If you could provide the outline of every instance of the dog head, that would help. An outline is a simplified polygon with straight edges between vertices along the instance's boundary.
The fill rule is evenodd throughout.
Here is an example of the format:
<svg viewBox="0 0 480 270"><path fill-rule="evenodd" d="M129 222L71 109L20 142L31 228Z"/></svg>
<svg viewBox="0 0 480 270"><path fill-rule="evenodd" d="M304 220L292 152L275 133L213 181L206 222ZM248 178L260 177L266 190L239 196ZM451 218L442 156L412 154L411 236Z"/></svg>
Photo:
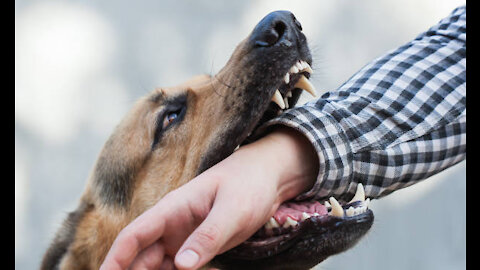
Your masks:
<svg viewBox="0 0 480 270"><path fill-rule="evenodd" d="M102 150L93 175L94 184L98 186L98 197L102 198L103 203L128 207L134 205L136 209L145 209L169 191L184 184L197 175L231 154L237 146L247 142L247 136L259 125L296 103L303 89L294 87L298 83L311 92L313 88L306 79L310 76L311 56L299 23L290 12L280 11L271 14L262 20L248 37L240 43L227 63L215 76L200 75L177 86L157 89L137 102L116 129ZM139 201L145 201L146 207L138 207ZM288 73L288 84L284 79ZM272 97L277 98L275 104Z"/></svg>
<svg viewBox="0 0 480 270"><path fill-rule="evenodd" d="M248 37L239 44L225 66L214 76L200 75L174 87L156 89L137 102L111 135L101 152L93 171L82 200L82 205L69 222L44 259L44 264L62 258L58 248L74 250L71 246L81 246L84 257L89 245L101 245L91 260L100 263L118 231L130 221L152 206L168 192L182 185L231 154L237 146L250 142L257 127L294 105L304 90L314 94L313 86L307 81L310 76L312 59L301 26L292 13L285 11L275 11L263 18ZM214 266L231 269L237 268L272 269L304 269L314 266L327 257L342 251L353 245L370 227L373 221L373 215L369 209L364 213L348 217L333 216L325 206L322 214L297 221L297 226L267 230L263 228L243 244L218 256L211 262ZM96 234L98 239L77 236L87 227L98 227L101 222L103 227L117 227L104 235ZM111 213L116 213L115 221L105 221ZM362 206L361 202L347 206ZM110 213L102 216L101 211Z"/></svg>

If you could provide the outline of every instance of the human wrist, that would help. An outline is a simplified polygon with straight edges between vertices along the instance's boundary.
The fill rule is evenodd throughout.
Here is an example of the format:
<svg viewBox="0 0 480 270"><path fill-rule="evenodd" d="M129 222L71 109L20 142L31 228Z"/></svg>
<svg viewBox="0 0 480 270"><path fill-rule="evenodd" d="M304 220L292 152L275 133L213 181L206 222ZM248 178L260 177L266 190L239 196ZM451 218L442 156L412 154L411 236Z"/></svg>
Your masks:
<svg viewBox="0 0 480 270"><path fill-rule="evenodd" d="M273 177L268 177L274 181L277 188L277 199L279 203L292 198L310 189L313 185L317 178L319 165L317 153L309 140L300 132L292 128L284 126L276 126L270 133L254 143L261 145L262 157L265 157L262 161Z"/></svg>

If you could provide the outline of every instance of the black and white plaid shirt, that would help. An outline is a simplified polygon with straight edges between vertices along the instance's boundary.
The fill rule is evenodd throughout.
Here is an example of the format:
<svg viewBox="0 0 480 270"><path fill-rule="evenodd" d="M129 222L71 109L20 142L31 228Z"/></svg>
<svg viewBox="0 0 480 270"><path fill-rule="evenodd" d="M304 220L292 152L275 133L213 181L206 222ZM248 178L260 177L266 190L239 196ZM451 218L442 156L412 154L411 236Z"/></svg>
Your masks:
<svg viewBox="0 0 480 270"><path fill-rule="evenodd" d="M302 199L315 197L319 199L334 196L341 201L348 201L354 194L358 183L363 183L367 197L378 198L399 189L412 185L465 159L466 155L466 7L462 6L456 9L447 17L412 41L369 63L336 90L325 94L319 99L291 109L267 123L264 127L280 124L297 129L309 139L317 151L320 163L318 179L311 190L297 197Z"/></svg>

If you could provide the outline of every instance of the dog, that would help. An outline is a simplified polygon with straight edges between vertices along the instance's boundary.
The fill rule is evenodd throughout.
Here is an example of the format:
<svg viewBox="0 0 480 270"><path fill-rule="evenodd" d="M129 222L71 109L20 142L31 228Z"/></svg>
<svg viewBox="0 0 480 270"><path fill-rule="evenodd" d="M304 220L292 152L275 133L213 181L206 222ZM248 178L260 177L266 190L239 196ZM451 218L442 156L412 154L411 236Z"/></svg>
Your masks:
<svg viewBox="0 0 480 270"><path fill-rule="evenodd" d="M300 23L290 11L276 11L269 14L259 22L248 37L239 44L226 64L215 76L199 75L175 87L158 88L136 102L114 131L103 147L88 180L85 190L76 209L68 215L43 258L40 269L98 269L117 235L130 222L152 206L161 198L228 156L239 146L255 140L255 131L262 124L295 105L304 89L314 95L314 88L308 80L311 73L312 58ZM272 218L252 237L238 246L214 258L208 265L224 269L309 269L330 256L350 248L369 230L373 222L373 213L369 209L360 184L353 201L342 206L332 197L328 206L315 202L304 202L315 206L321 213L304 212L298 220L288 220L283 223ZM286 208L303 202L288 202L279 206Z"/></svg>

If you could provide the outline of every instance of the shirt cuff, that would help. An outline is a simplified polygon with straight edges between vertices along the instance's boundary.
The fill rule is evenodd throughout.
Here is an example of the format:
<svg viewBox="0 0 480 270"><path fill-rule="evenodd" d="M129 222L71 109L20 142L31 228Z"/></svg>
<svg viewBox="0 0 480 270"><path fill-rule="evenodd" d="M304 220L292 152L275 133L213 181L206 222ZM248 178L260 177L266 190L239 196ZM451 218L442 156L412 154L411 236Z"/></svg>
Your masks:
<svg viewBox="0 0 480 270"><path fill-rule="evenodd" d="M300 107L296 107L286 111L279 116L263 124L257 131L258 136L266 132L276 125L283 125L294 129L305 135L317 152L319 161L319 171L316 182L310 190L301 194L294 198L294 200L318 199L322 199L333 196L340 201L349 201L353 188L351 179L353 175L353 153L346 135L341 126L329 115L316 108L314 104L307 104Z"/></svg>

